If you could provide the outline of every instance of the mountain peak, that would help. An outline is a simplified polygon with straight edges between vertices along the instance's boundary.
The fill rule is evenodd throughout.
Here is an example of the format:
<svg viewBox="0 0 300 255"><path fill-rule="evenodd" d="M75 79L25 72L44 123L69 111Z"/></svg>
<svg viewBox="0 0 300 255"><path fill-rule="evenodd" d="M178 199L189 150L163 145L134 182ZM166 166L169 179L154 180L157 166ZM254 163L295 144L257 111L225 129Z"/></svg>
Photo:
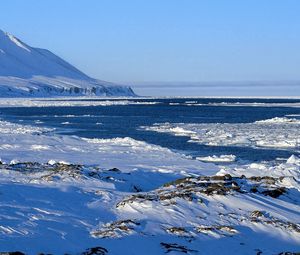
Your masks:
<svg viewBox="0 0 300 255"><path fill-rule="evenodd" d="M12 76L20 78L31 78L35 76L57 77L60 76L69 78L82 79L89 79L89 77L62 59L51 52L47 50L36 48L31 47L26 44L11 34L6 32L1 31L0 36L0 49L7 54L1 56L0 63L0 76Z"/></svg>
<svg viewBox="0 0 300 255"><path fill-rule="evenodd" d="M112 84L98 81L88 76L61 58L54 54L49 50L31 47L23 42L19 39L11 34L0 30L0 97L6 95L1 88L5 87L7 91L18 88L25 96L33 94L44 95L44 89L50 93L48 94L60 95L59 91L63 92L64 96L75 93L79 95L104 94L115 95L107 88L112 86ZM122 93L122 87L118 86L118 93ZM128 94L134 95L130 88L130 93ZM43 92L41 92L41 87L43 87ZM128 91L128 87L123 91ZM14 91L13 95L18 95ZM13 81L10 84L9 80Z"/></svg>
<svg viewBox="0 0 300 255"><path fill-rule="evenodd" d="M11 34L0 29L0 47L6 41L7 44L9 44L9 42L8 40L12 41L10 42L21 48L29 52L30 52L30 48L24 43L16 37Z"/></svg>

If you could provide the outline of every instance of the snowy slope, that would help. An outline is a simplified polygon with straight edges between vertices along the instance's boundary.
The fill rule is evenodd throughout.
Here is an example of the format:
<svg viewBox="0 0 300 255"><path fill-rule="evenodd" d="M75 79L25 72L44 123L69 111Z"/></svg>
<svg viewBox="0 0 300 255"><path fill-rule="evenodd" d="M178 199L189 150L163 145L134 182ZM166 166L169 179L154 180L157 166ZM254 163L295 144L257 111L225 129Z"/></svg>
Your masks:
<svg viewBox="0 0 300 255"><path fill-rule="evenodd" d="M30 47L15 37L0 30L0 97L37 96L60 96L77 95L122 96L133 96L134 94L130 87L119 86L114 84L94 79L91 78L74 67L48 50Z"/></svg>

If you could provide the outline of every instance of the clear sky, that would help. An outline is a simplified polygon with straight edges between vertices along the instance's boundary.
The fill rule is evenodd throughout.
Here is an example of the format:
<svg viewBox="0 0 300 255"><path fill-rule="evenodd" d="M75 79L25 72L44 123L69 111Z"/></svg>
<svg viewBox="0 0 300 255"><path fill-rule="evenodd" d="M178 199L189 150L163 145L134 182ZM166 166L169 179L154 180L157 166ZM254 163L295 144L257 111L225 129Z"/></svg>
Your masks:
<svg viewBox="0 0 300 255"><path fill-rule="evenodd" d="M205 81L257 81L266 80L273 81L300 80L300 0L294 0L1 0L0 13L0 28L15 35L30 45L49 49L95 78L117 82L144 82L161 81L165 82L180 81L192 82Z"/></svg>

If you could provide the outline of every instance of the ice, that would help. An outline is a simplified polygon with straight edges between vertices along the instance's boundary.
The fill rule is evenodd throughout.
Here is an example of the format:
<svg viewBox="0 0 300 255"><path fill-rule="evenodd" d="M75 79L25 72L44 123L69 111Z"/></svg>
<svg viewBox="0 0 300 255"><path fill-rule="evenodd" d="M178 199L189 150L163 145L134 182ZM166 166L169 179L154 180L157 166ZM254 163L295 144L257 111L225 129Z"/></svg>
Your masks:
<svg viewBox="0 0 300 255"><path fill-rule="evenodd" d="M145 130L174 134L176 136L185 136L189 137L191 142L213 146L230 146L261 147L279 149L291 148L296 150L299 148L300 140L300 120L283 118L273 118L275 119L258 121L254 123L202 123L198 124L174 123L170 123L154 124L153 126L145 127L140 127Z"/></svg>
<svg viewBox="0 0 300 255"><path fill-rule="evenodd" d="M55 165L56 163L56 161L54 160L49 160L48 163L50 165Z"/></svg>
<svg viewBox="0 0 300 255"><path fill-rule="evenodd" d="M233 102L235 103L227 102L222 102L220 103L209 103L209 105L214 106L219 106L223 107L225 106L232 107L236 106L237 107L246 107L244 106L251 107L294 107L298 108L300 107L300 103L296 102L297 103L280 103L282 102L274 103L269 103L263 102L265 103L255 102ZM266 99L268 99L267 97ZM200 103L199 105L201 105Z"/></svg>
<svg viewBox="0 0 300 255"><path fill-rule="evenodd" d="M128 98L124 98L121 101L119 97L118 100L108 100L102 97L73 97L69 96L68 98L64 97L60 97L59 99L39 98L1 98L0 103L0 107L56 107L69 106L67 107L76 106L106 106L121 105L119 106L126 105L150 105L159 104L159 102L148 102L136 100L128 100ZM80 117L91 117L93 116L67 115L61 114L63 115L57 115L54 117L63 117L67 118Z"/></svg>
<svg viewBox="0 0 300 255"><path fill-rule="evenodd" d="M213 162L218 163L222 162L223 163L230 162L234 162L236 160L236 156L234 155L222 155L218 156L214 155L213 156L201 157L196 157L196 159L201 161L208 162Z"/></svg>
<svg viewBox="0 0 300 255"><path fill-rule="evenodd" d="M282 118L278 117L275 117L275 118L264 120L257 121L254 123L259 124L280 124L284 123L289 124L300 124L300 120L299 119L283 117Z"/></svg>
<svg viewBox="0 0 300 255"><path fill-rule="evenodd" d="M289 158L288 157L287 163L290 164L299 164L300 166L300 160L297 156L293 155Z"/></svg>
<svg viewBox="0 0 300 255"><path fill-rule="evenodd" d="M129 137L108 139L89 139L70 136L54 135L52 129L12 123L4 121L0 121L0 144L10 146L2 146L0 151L2 160L9 163L13 158L19 162L27 162L32 161L32 155L34 155L34 160L38 162L44 163L50 160L57 162L67 161L77 164L100 164L104 167L109 168L117 167L127 170L140 169L152 171L160 171L164 170L178 173L190 170L197 172L201 170L205 172L205 164L190 159L180 154L175 153L168 149L133 139ZM212 165L209 171L217 173L217 168ZM173 169L176 165L176 170Z"/></svg>

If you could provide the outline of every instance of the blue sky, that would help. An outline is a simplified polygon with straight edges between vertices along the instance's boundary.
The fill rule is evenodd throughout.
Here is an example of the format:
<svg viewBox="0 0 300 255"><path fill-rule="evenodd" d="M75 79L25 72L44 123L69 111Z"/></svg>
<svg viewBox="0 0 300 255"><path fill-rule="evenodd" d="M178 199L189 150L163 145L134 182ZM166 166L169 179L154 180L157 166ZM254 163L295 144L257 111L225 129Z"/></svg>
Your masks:
<svg viewBox="0 0 300 255"><path fill-rule="evenodd" d="M14 34L29 45L46 48L61 56L91 76L105 80L117 82L144 82L161 81L165 82L180 81L190 82L207 81L262 81L300 80L300 1L296 0L161 0L28 0L1 0L0 17L1 29Z"/></svg>

